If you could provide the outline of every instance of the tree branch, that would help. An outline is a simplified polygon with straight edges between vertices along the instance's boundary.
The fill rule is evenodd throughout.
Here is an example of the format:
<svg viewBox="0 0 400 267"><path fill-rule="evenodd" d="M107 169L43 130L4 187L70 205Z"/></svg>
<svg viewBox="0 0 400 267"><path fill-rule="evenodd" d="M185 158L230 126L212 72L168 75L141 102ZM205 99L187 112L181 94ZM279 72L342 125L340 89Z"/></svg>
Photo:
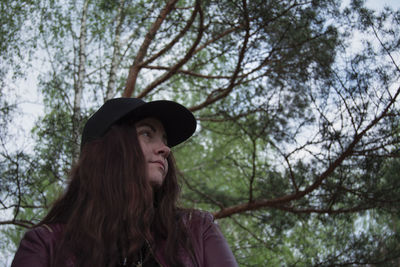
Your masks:
<svg viewBox="0 0 400 267"><path fill-rule="evenodd" d="M137 98L141 98L145 96L150 92L156 87L164 82L174 75L178 70L180 68L187 62L191 59L196 48L200 42L202 38L204 29L203 22L203 14L200 3L200 0L196 0L196 5L195 9L197 9L199 14L200 20L199 24L200 24L196 39L187 53L180 61L170 68L170 70L154 81L143 90L137 97Z"/></svg>
<svg viewBox="0 0 400 267"><path fill-rule="evenodd" d="M72 149L72 162L75 162L79 156L80 132L81 127L79 126L82 122L81 115L81 104L83 93L83 81L85 77L86 67L86 53L87 23L88 7L90 0L85 0L83 7L81 21L80 33L79 42L79 54L78 52L79 60L78 69L76 74L77 76L77 80L74 85L74 99L72 119L72 139L74 145Z"/></svg>
<svg viewBox="0 0 400 267"><path fill-rule="evenodd" d="M11 220L9 221L0 221L0 225L13 225L20 226L26 228L30 228L36 224L26 220Z"/></svg>
<svg viewBox="0 0 400 267"><path fill-rule="evenodd" d="M178 0L170 0L161 11L155 22L153 23L151 27L147 33L143 42L138 52L130 69L125 88L123 95L125 97L132 97L135 87L138 75L142 67L142 63L147 53L149 47L161 25L169 13L173 10L175 5Z"/></svg>
<svg viewBox="0 0 400 267"><path fill-rule="evenodd" d="M110 69L109 74L109 78L106 91L105 100L111 99L114 96L116 88L115 87L116 75L118 67L120 63L121 58L120 55L121 43L120 41L122 25L125 17L125 0L121 0L121 1L118 7L117 15L116 19L115 38L113 44L113 53L111 61Z"/></svg>
<svg viewBox="0 0 400 267"><path fill-rule="evenodd" d="M210 79L229 79L232 77L230 76L221 76L205 75L193 72L188 70L184 70L181 69L176 71L176 73L178 73L195 77L199 78ZM147 65L142 68L158 70L164 70L171 71L173 67L155 66Z"/></svg>
<svg viewBox="0 0 400 267"><path fill-rule="evenodd" d="M173 40L169 43L161 50L157 53L145 61L141 64L144 67L151 63L169 50L185 35L192 25L199 11L197 4L196 5L191 16L187 22L185 26Z"/></svg>
<svg viewBox="0 0 400 267"><path fill-rule="evenodd" d="M306 195L312 192L319 187L326 178L330 176L341 163L347 158L352 155L354 147L355 147L366 133L385 117L390 109L396 101L400 93L400 87L399 87L393 98L389 102L385 108L378 117L377 117L368 124L363 131L358 134L355 134L353 140L347 147L327 169L309 186L305 190L299 191L295 193L273 199L263 199L252 202L244 203L240 204L230 207L225 208L219 211L214 213L215 218L221 218L228 217L232 215L237 213L241 213L247 211L255 210L267 207L275 207L282 206L283 203L287 203L301 198Z"/></svg>
<svg viewBox="0 0 400 267"><path fill-rule="evenodd" d="M221 91L214 91L210 93L206 100L198 105L188 108L193 112L201 109L222 99L231 93L236 83L236 80L243 66L241 66L245 56L250 35L250 23L248 13L246 0L242 0L244 16L246 33L245 32L245 37L239 54L238 59L235 70L230 80L230 82L227 88Z"/></svg>

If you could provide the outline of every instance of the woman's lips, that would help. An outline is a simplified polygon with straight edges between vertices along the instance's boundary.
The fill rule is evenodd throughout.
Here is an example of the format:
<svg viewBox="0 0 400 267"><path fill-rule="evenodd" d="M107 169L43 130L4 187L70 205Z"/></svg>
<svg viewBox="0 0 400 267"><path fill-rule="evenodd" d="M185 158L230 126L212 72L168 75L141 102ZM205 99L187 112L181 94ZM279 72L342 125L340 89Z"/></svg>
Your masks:
<svg viewBox="0 0 400 267"><path fill-rule="evenodd" d="M165 166L164 162L156 160L157 161L151 161L150 163L156 164L160 166L164 172L165 168Z"/></svg>

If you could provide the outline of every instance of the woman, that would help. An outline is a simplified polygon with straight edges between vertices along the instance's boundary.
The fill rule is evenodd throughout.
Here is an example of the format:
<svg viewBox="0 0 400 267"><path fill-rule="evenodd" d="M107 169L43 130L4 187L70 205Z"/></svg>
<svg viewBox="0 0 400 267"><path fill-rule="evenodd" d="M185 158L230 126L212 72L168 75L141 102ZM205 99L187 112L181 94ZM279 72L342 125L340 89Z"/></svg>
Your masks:
<svg viewBox="0 0 400 267"><path fill-rule="evenodd" d="M131 98L117 98L108 101L87 121L82 136L80 157L70 176L70 182L65 193L55 203L45 218L34 228L27 232L21 242L11 267L85 266L238 266L224 238L209 213L178 208L177 204L179 189L174 161L170 148L188 139L196 130L196 121L192 113L180 104L169 101L155 101L147 103L139 99Z"/></svg>

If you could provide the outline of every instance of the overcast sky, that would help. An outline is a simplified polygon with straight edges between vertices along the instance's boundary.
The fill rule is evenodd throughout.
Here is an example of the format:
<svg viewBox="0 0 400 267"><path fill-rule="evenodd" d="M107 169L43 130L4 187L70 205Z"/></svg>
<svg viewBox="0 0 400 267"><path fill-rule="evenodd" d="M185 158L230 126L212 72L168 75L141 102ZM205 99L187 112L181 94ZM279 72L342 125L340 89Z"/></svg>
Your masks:
<svg viewBox="0 0 400 267"><path fill-rule="evenodd" d="M395 9L396 9L400 8L400 1L398 0L368 0L367 2L367 6L370 8L378 10L384 7L385 6L389 6Z"/></svg>

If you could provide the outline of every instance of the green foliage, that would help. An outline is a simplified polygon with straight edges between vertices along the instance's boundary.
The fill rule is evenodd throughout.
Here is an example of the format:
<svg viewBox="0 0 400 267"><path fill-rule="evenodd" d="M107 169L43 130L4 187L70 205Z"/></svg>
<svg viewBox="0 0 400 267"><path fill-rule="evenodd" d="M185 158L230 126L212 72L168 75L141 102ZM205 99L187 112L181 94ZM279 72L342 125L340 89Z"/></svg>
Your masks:
<svg viewBox="0 0 400 267"><path fill-rule="evenodd" d="M363 1L352 1L348 7L340 10L338 1L221 1L207 0L199 1L181 0L165 18L159 16L167 1L24 1L1 2L0 21L2 25L0 35L1 62L0 79L2 87L10 90L9 80L4 78L11 72L14 76L12 81L27 74L33 66L39 70L37 87L44 104L44 113L37 120L32 130L33 149L10 149L4 144L13 143L13 137L7 134L18 107L6 98L8 92L0 90L0 135L2 147L0 159L0 189L1 211L8 216L2 220L2 251L18 243L24 230L41 219L51 203L62 191L79 147L79 133L88 116L107 98L122 95L131 65L139 68L134 94L149 100L168 98L192 108L198 120L198 129L194 137L174 150L182 180L182 205L207 210L213 212L241 266L276 266L397 265L399 257L400 190L399 132L398 82L400 77L396 55L399 51L399 12L387 9L378 14L366 8ZM163 20L155 35L148 35L157 18ZM355 48L353 35L362 41Z"/></svg>

